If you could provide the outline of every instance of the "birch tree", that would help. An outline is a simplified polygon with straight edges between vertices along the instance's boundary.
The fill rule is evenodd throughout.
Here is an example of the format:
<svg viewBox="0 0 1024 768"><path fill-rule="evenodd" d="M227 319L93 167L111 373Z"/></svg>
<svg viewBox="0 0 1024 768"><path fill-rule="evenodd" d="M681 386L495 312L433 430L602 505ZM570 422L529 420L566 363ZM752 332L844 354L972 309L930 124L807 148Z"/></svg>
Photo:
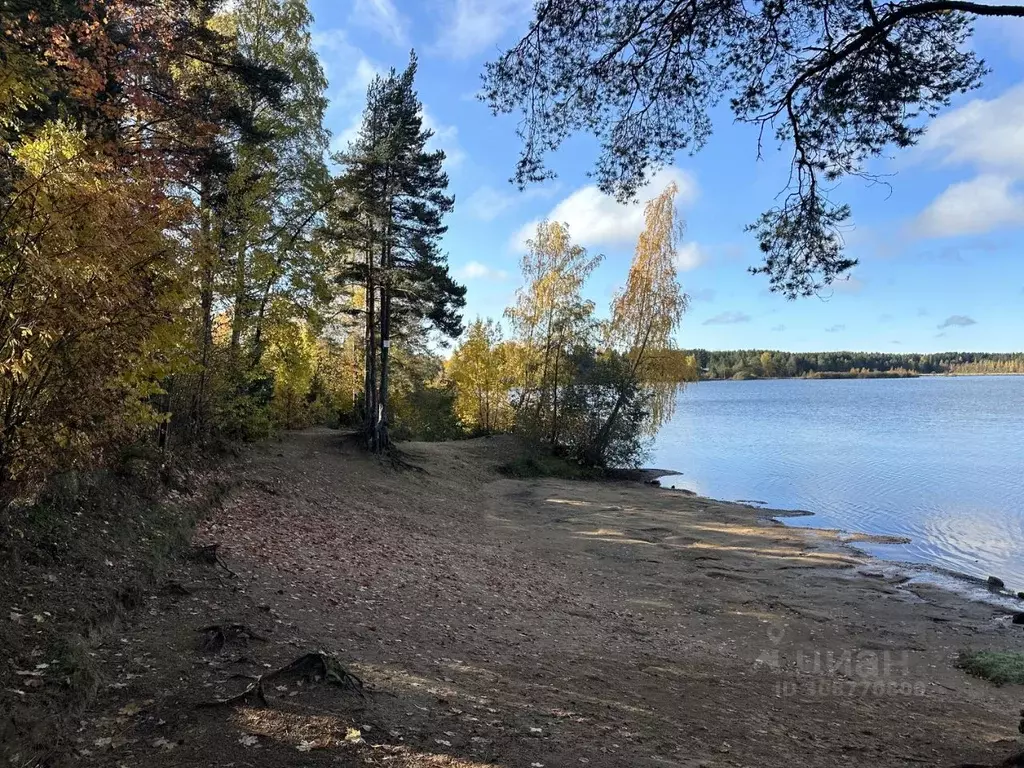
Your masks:
<svg viewBox="0 0 1024 768"><path fill-rule="evenodd" d="M559 391L567 382L570 371L566 361L574 347L591 344L596 327L593 317L594 303L582 297L582 289L587 279L601 261L602 256L589 254L585 248L572 242L566 224L544 221L538 224L535 236L527 242L527 249L520 262L525 285L516 291L516 305L507 309L505 313L515 333L519 352L522 356L518 366L520 373L516 406L517 420L554 445L559 443Z"/></svg>
<svg viewBox="0 0 1024 768"><path fill-rule="evenodd" d="M588 463L604 465L610 437L613 433L623 408L641 387L645 389L649 412L645 425L648 433L652 435L673 415L677 393L683 382L694 375L694 370L679 369L677 356L664 354L675 347L674 337L689 303L678 282L675 264L682 225L677 216L675 205L678 187L672 182L661 194L647 203L645 210L645 228L639 237L625 286L614 297L606 333L606 348L621 355L625 364L620 366L614 403L587 454Z"/></svg>

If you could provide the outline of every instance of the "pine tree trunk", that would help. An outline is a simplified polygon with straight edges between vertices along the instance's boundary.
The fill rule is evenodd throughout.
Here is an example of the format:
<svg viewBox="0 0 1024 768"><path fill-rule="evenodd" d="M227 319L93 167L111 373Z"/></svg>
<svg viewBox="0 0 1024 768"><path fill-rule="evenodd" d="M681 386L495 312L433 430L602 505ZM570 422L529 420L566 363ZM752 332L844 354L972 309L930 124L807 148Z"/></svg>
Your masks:
<svg viewBox="0 0 1024 768"><path fill-rule="evenodd" d="M377 420L375 426L375 449L376 453L382 453L390 449L390 439L388 427L388 400L390 344L390 306L391 298L386 286L382 291L381 322L381 365Z"/></svg>
<svg viewBox="0 0 1024 768"><path fill-rule="evenodd" d="M394 213L389 202L382 240L381 259L382 276L381 281L381 335L380 354L381 358L380 379L380 387L375 416L373 444L373 450L379 454L390 450L390 438L388 428L388 397L391 327L391 301L390 282L392 278L391 223ZM387 187L387 178L384 185Z"/></svg>
<svg viewBox="0 0 1024 768"><path fill-rule="evenodd" d="M200 348L200 370L192 398L189 428L193 439L199 440L204 436L207 428L206 395L213 342L213 331L214 269L212 248L211 221L212 213L209 206L208 185L204 178L200 191L200 243L201 253L200 286L201 336L199 340Z"/></svg>
<svg viewBox="0 0 1024 768"><path fill-rule="evenodd" d="M366 314L366 352L363 427L363 432L370 448L375 449L374 440L376 409L377 378L376 373L376 314L375 299L376 287L374 283L372 272L372 248L367 256L368 260L366 294L367 309Z"/></svg>

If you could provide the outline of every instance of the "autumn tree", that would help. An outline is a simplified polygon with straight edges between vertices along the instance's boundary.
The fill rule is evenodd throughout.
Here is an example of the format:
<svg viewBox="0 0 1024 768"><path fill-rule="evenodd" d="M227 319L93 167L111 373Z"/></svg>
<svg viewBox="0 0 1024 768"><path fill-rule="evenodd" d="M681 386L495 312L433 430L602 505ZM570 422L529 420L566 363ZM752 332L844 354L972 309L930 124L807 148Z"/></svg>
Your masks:
<svg viewBox="0 0 1024 768"><path fill-rule="evenodd" d="M644 431L652 435L673 415L678 390L682 383L695 378L695 365L678 366L679 358L665 354L675 347L675 336L687 307L687 299L678 282L675 264L682 226L677 217L675 203L678 187L672 182L663 192L647 204L645 210L645 228L640 235L624 288L614 298L607 327L605 348L621 355L618 380L610 383L615 392L611 409L603 417L604 421L585 453L587 462L603 466L623 408L640 392L644 392L650 412L644 422Z"/></svg>
<svg viewBox="0 0 1024 768"><path fill-rule="evenodd" d="M582 288L603 257L589 254L585 248L572 242L567 227L562 223L545 221L538 224L535 236L527 241L521 264L524 284L516 293L516 303L504 312L515 334L519 380L516 407L518 421L554 445L559 443L559 396L569 374L566 362L574 347L592 345L596 326L593 316L594 304L582 296Z"/></svg>
<svg viewBox="0 0 1024 768"><path fill-rule="evenodd" d="M200 69L238 78L257 75L240 57L232 57L223 38L207 28L207 4L187 1L159 5L125 0L117 3L76 2L7 6L0 9L0 61L4 95L0 99L0 288L4 310L0 328L0 407L4 412L0 435L0 504L52 470L100 462L110 448L137 435L153 416L146 402L173 360L177 334L171 324L181 315L186 233L194 226L193 206L180 192L202 157L216 155L212 102L199 109L183 73Z"/></svg>
<svg viewBox="0 0 1024 768"><path fill-rule="evenodd" d="M511 406L510 399L513 380L507 357L509 346L502 343L501 327L490 318L483 320L479 318L470 324L460 344L453 352L446 365L446 373L457 389L456 410L463 423L477 431L489 434L507 429L511 426Z"/></svg>
<svg viewBox="0 0 1024 768"><path fill-rule="evenodd" d="M356 140L336 158L345 170L339 181L338 201L333 217L332 235L344 261L339 278L361 286L365 300L365 357L364 433L370 449L380 453L390 448L388 403L391 347L393 340L430 329L453 338L461 333L461 309L465 303L465 289L452 279L438 241L447 229L442 220L453 207L453 198L447 195L448 178L443 169L444 151L426 149L433 133L423 126L422 106L413 87L418 63L413 53L407 68L400 74L393 70L386 77L376 76L369 86L362 124Z"/></svg>
<svg viewBox="0 0 1024 768"><path fill-rule="evenodd" d="M281 116L295 103L291 67L300 66L304 18L298 0L281 1L288 11L263 30L274 40L274 25L296 22L284 54L262 56L267 46L239 47L238 37L204 0L178 0L157 4L134 0L103 3L69 0L60 3L4 5L0 10L0 286L4 312L0 327L0 407L4 412L0 444L0 497L6 500L52 470L101 463L110 450L138 436L152 421L196 413L195 425L209 425L211 359L215 336L224 325L225 268L240 241L237 216L228 215L245 147L255 148L276 137L276 155L289 158L289 146L319 153L309 135L281 128L302 123L322 135L315 107L290 121ZM267 214L251 205L247 213L259 226L247 241L245 261L251 264L255 246L291 255L307 234L285 224L283 211L309 208L287 190L274 198L282 204ZM299 290L304 278L291 259L272 278L272 287ZM265 177L286 167L265 165L257 169ZM307 167L291 187L308 183Z"/></svg>
<svg viewBox="0 0 1024 768"><path fill-rule="evenodd" d="M754 271L767 275L772 289L791 297L813 293L856 264L844 254L841 229L850 216L849 207L830 198L830 189L842 176L865 176L868 162L890 147L909 148L923 135L924 123L956 95L976 87L987 70L969 42L974 17L1024 17L1024 6L977 3L964 0L917 0L878 3L873 0L835 0L790 2L722 0L542 0L535 5L533 22L521 40L486 67L484 97L496 113L521 111L522 152L515 174L520 184L551 177L544 158L576 131L592 133L602 146L595 170L600 189L626 199L635 196L653 169L670 163L680 149L700 150L712 132L711 110L725 97L736 119L758 128L757 154L766 134L791 148L791 178L778 203L751 225L765 259Z"/></svg>
<svg viewBox="0 0 1024 768"><path fill-rule="evenodd" d="M230 72L196 81L193 67L182 72L195 96L221 105L217 138L206 157L189 179L184 191L196 207L198 225L188 233L195 266L197 298L192 373L169 384L188 393L189 401L172 410L187 411L187 429L192 437L202 439L213 431L225 431L236 438L262 435L273 386L263 360L269 323L273 317L290 324L292 318L308 319L327 295L324 266L315 236L331 192L324 158L329 138L323 126L326 80L312 46L309 28L313 20L304 0L241 0L208 21L209 28L232 48L232 60L242 61L254 74L242 77ZM214 339L214 327L226 323L231 331L225 338ZM250 435L246 423L251 419L261 425ZM290 317L284 318L284 306L291 306Z"/></svg>
<svg viewBox="0 0 1024 768"><path fill-rule="evenodd" d="M167 319L174 310L175 247L163 234L183 212L165 199L158 184L143 174L124 176L112 161L89 151L83 131L56 121L14 147L10 153L20 172L0 217L0 294L3 298L0 320L0 509L29 484L40 480L57 467L69 468L102 458L106 449L134 436L149 421L142 404L161 371L159 350L169 342Z"/></svg>

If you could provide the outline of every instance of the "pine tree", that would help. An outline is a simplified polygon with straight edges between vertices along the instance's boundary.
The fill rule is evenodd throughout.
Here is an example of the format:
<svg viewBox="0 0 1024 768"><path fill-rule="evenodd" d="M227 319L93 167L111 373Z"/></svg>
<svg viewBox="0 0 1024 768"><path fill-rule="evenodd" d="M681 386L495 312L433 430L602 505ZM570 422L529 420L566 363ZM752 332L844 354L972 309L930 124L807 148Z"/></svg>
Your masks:
<svg viewBox="0 0 1024 768"><path fill-rule="evenodd" d="M336 237L348 252L348 260L342 272L343 279L358 279L365 291L365 339L366 357L364 430L369 448L380 453L390 448L388 428L389 365L392 341L431 328L451 338L462 333L460 309L465 305L465 289L452 279L438 241L447 229L442 218L453 209L453 198L446 194L448 179L443 170L444 152L425 148L433 133L423 127L422 106L414 89L417 61L414 52L406 69L399 75L394 69L385 77L377 76L369 86L363 120L357 139L337 159L346 169L339 183Z"/></svg>

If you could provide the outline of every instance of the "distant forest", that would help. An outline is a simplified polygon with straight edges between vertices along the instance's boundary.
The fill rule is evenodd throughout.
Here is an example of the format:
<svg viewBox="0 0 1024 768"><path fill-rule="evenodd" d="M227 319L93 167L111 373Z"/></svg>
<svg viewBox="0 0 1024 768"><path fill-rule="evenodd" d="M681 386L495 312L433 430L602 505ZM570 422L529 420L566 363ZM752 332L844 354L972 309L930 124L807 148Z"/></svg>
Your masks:
<svg viewBox="0 0 1024 768"><path fill-rule="evenodd" d="M1024 353L985 353L953 352L929 354L899 354L860 352L795 353L772 350L707 351L703 349L679 350L676 354L695 357L703 379L796 378L888 378L911 377L928 374L966 375L975 374L1024 374Z"/></svg>

